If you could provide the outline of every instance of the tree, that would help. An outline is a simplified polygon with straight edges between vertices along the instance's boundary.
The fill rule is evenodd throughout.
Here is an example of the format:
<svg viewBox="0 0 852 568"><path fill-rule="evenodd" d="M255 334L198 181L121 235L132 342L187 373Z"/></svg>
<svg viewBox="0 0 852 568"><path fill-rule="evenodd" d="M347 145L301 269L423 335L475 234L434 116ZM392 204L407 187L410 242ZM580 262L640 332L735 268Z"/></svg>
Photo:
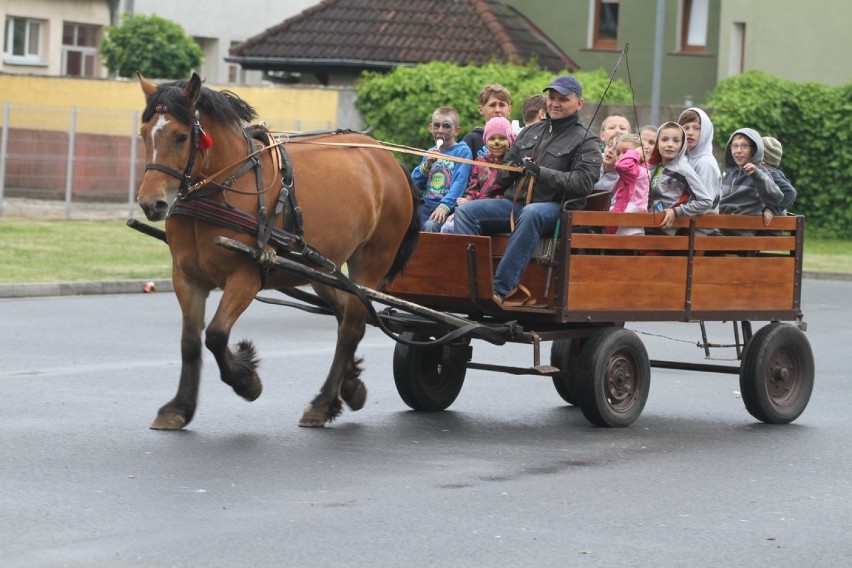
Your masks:
<svg viewBox="0 0 852 568"><path fill-rule="evenodd" d="M108 70L122 77L133 77L138 72L148 77L160 79L185 79L194 68L198 68L203 60L203 51L184 31L179 24L157 16L131 15L124 13L120 25L106 27L107 34L101 42L100 51Z"/></svg>

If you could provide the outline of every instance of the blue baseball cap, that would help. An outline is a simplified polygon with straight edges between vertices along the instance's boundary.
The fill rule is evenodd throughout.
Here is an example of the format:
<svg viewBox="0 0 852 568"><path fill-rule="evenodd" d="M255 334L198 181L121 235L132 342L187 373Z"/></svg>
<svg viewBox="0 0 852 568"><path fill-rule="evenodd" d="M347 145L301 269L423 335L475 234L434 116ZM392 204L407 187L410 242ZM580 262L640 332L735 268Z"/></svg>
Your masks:
<svg viewBox="0 0 852 568"><path fill-rule="evenodd" d="M551 89L553 89L563 95L567 95L574 92L578 97L582 97L582 87L579 81L571 75L564 75L556 78L551 82L549 86L544 89L545 92Z"/></svg>

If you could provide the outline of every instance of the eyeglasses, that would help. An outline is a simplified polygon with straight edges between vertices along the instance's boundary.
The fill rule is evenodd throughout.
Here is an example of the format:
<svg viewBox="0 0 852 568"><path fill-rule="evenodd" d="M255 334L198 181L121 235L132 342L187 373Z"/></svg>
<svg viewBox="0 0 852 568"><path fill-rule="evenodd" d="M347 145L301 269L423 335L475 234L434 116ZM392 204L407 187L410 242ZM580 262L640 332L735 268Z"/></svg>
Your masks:
<svg viewBox="0 0 852 568"><path fill-rule="evenodd" d="M451 130L454 128L454 124L452 122L446 121L441 123L437 122L433 122L432 124L432 128L436 130L443 129L447 130Z"/></svg>
<svg viewBox="0 0 852 568"><path fill-rule="evenodd" d="M742 144L731 144L730 148L733 150L746 150L751 148L752 146L749 144L746 143Z"/></svg>

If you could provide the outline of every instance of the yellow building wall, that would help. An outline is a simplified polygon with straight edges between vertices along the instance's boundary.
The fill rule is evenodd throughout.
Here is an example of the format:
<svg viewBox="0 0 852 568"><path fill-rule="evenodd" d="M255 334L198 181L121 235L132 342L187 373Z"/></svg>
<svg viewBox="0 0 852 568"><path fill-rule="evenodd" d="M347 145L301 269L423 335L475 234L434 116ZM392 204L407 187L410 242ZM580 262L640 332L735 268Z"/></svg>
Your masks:
<svg viewBox="0 0 852 568"><path fill-rule="evenodd" d="M65 131L69 129L71 108L77 108L77 131L98 134L127 135L132 132L133 111L140 113L144 107L144 97L137 81L76 79L72 78L0 75L0 105L10 104L10 126L16 128L28 128ZM235 86L220 87L207 85L216 90L228 89L244 99L256 109L260 119L272 130L288 131L336 128L339 91L332 89L291 86L257 87Z"/></svg>

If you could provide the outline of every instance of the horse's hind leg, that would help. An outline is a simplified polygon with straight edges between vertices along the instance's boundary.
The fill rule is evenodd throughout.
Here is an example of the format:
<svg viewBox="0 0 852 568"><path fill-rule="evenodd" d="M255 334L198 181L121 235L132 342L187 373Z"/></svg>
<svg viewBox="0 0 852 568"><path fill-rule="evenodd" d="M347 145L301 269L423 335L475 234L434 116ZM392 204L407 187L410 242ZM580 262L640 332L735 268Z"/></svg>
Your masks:
<svg viewBox="0 0 852 568"><path fill-rule="evenodd" d="M253 275L244 278L237 275L227 281L222 297L216 312L207 329L205 344L214 356L220 370L221 380L233 388L238 395L249 401L257 400L262 391L262 384L257 373L258 361L253 343L247 340L241 341L233 352L228 346L231 328L236 321L251 303L260 287L258 278Z"/></svg>
<svg viewBox="0 0 852 568"><path fill-rule="evenodd" d="M178 430L190 423L196 410L202 361L201 346L201 335L204 325L204 310L208 292L190 287L177 276L174 281L176 295L182 311L181 357L182 361L178 391L174 398L159 409L157 416L149 428L167 430Z"/></svg>
<svg viewBox="0 0 852 568"><path fill-rule="evenodd" d="M333 308L338 316L338 338L333 361L325 382L317 395L305 408L298 426L307 427L321 427L327 422L334 420L341 412L341 395L353 411L364 406L366 398L366 389L358 376L360 372L359 362L355 360L355 352L365 332L366 310L357 298L341 292L331 292L318 286L316 290Z"/></svg>

